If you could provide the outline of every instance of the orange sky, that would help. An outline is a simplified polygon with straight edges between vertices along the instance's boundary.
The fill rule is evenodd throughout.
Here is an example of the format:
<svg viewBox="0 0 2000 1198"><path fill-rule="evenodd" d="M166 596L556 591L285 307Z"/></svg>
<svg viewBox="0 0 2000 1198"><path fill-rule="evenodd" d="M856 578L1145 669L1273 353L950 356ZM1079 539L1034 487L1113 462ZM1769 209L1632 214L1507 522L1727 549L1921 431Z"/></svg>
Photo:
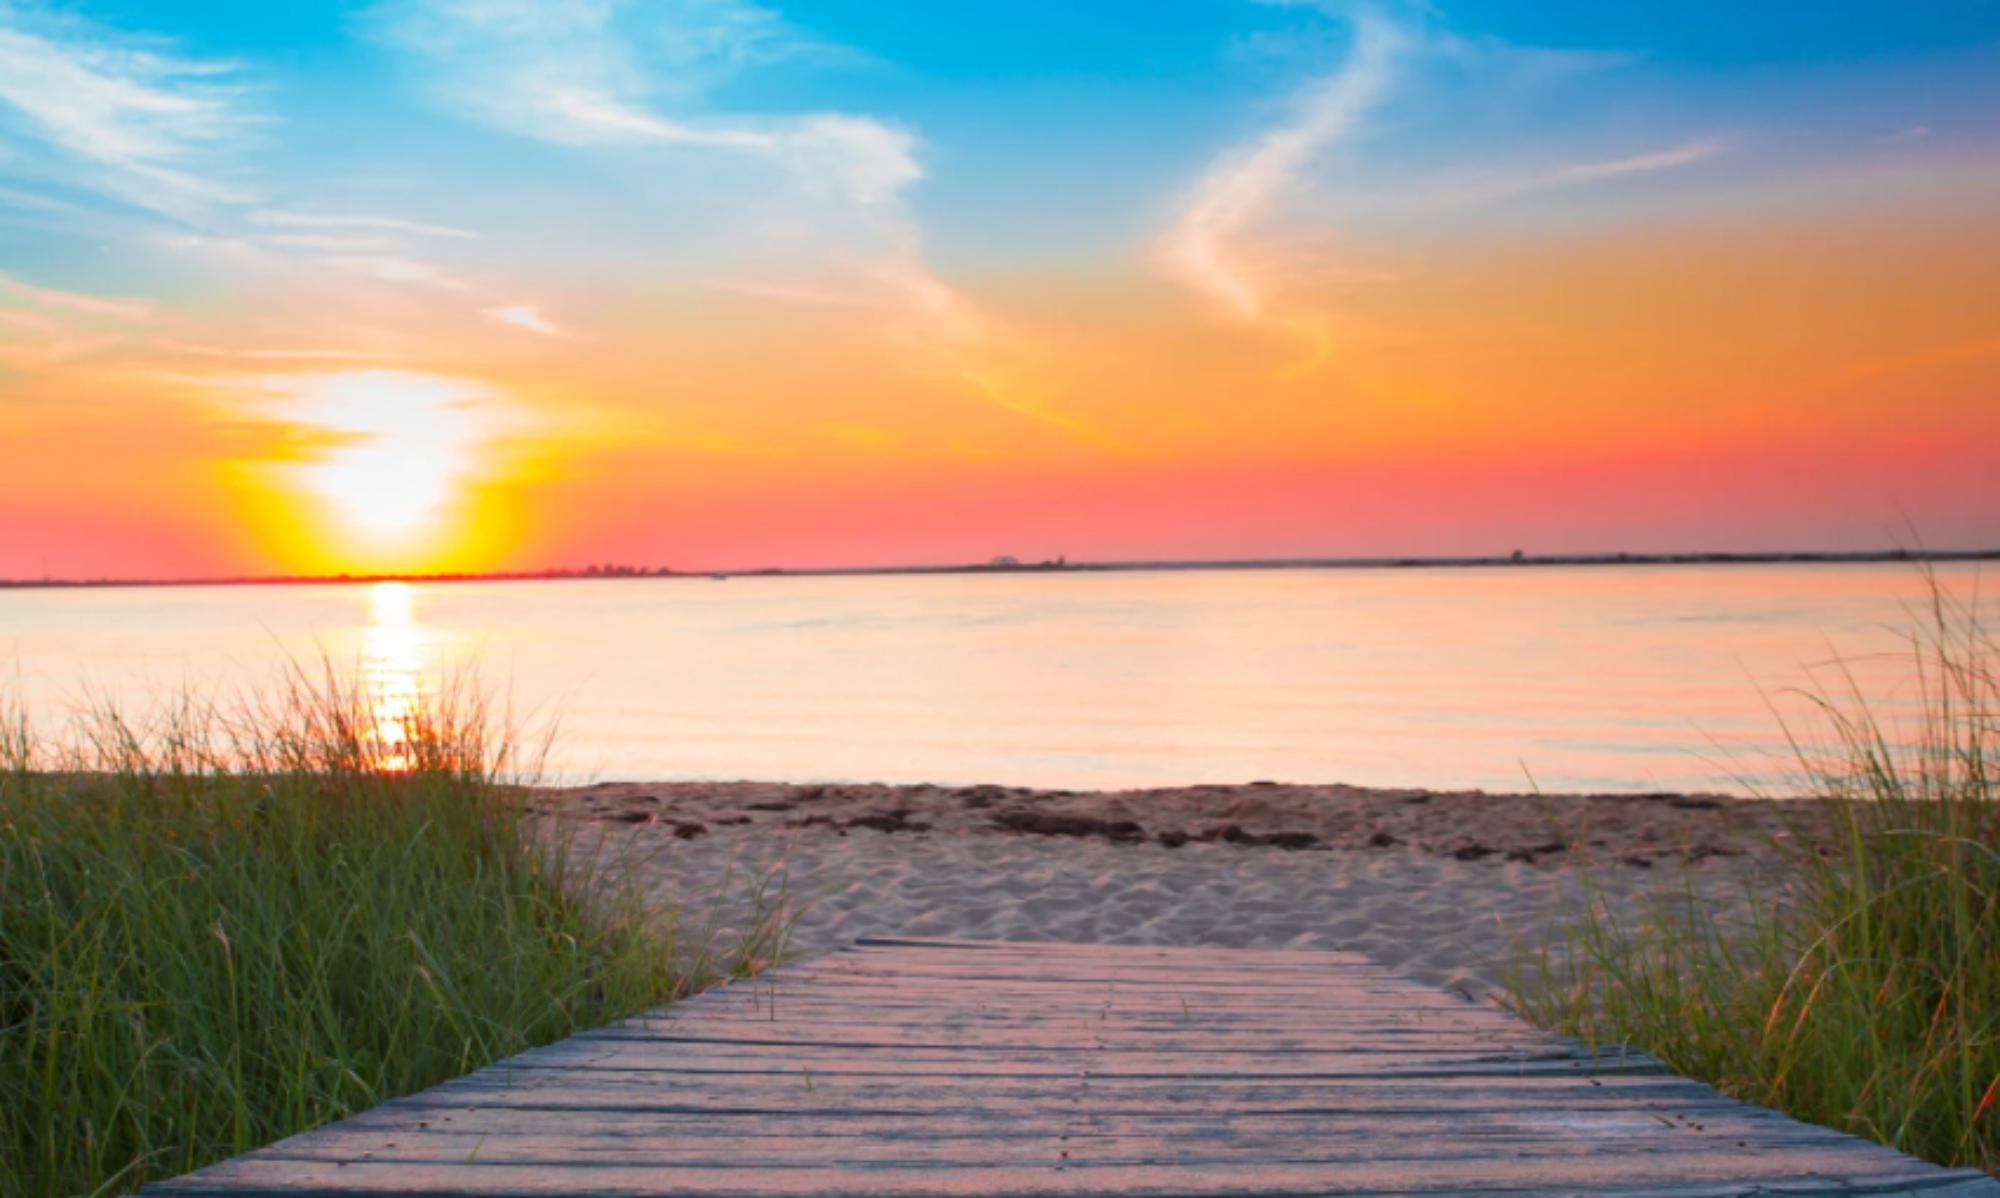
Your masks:
<svg viewBox="0 0 2000 1198"><path fill-rule="evenodd" d="M1860 210L1805 222L1718 220L1460 241L1376 255L1393 282L1326 297L1327 347L1285 331L1213 319L1147 279L1017 272L978 282L992 326L958 347L897 312L714 299L668 287L617 297L603 340L517 339L420 315L373 362L196 360L140 345L18 368L8 383L29 399L1 407L9 574L39 574L39 554L75 574L527 568L609 561L691 568L977 560L1002 552L1096 557L1206 556L1875 546L1898 536L1979 547L2000 504L2000 219L1958 211Z"/></svg>
<svg viewBox="0 0 2000 1198"><path fill-rule="evenodd" d="M1862 132L1801 155L1746 111L1655 131L1636 118L1624 143L1583 153L1571 132L1521 138L1488 161L1368 168L1366 127L1421 81L1427 33L1386 21L1319 66L1320 90L1282 90L1099 245L1040 256L946 235L930 249L919 150L890 124L761 132L776 147L840 147L826 177L723 179L690 229L644 238L628 230L632 196L535 176L491 211L466 198L387 217L388 187L360 215L310 204L208 198L171 218L71 204L92 217L0 262L0 577L178 577L241 573L522 569L610 562L698 569L979 561L1000 553L1094 559L1599 551L1863 549L1916 539L1951 549L2000 547L2000 158L1979 145L1892 144Z"/></svg>

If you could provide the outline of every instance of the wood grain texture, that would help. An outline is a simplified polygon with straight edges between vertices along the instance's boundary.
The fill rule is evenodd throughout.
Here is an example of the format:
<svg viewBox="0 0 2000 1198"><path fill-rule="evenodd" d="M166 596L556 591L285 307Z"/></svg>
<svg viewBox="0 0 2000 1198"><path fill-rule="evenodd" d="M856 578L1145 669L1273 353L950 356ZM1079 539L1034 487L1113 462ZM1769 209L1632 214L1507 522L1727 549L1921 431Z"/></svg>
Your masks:
<svg viewBox="0 0 2000 1198"><path fill-rule="evenodd" d="M1329 1195L1655 1195L1661 1198L1869 1195L2000 1198L2000 1184L1975 1172L1938 1169L1861 1140L1728 1099L1636 1052L1589 1050L1487 1008L1401 980L1351 954L876 940L550 1046L149 1190L153 1198L333 1198L340 1195L678 1195L701 1198L990 1195L1113 1198Z"/></svg>

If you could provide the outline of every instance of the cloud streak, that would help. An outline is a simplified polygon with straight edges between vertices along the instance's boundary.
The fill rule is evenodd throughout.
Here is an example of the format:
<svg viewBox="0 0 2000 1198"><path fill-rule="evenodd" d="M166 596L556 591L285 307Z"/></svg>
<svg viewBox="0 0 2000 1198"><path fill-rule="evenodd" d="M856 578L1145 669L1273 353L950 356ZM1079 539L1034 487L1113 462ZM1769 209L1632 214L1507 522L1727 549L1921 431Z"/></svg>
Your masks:
<svg viewBox="0 0 2000 1198"><path fill-rule="evenodd" d="M989 403L1076 434L1082 426L1059 413L1014 362L1005 328L928 268L917 249L922 241L903 196L924 175L911 131L874 117L828 112L749 116L703 112L698 102L702 88L746 64L795 54L805 43L771 12L740 0L691 0L646 9L647 32L621 18L628 6L616 0L392 0L374 10L379 37L424 62L429 86L445 106L482 124L554 144L582 147L658 147L706 151L770 163L793 182L793 226L818 230L818 243L802 247L809 275L844 268L858 303L887 309L887 337L911 349L942 375ZM782 280L731 278L723 287L776 302L848 302L840 289ZM566 336L531 306L485 309L486 317L546 336Z"/></svg>
<svg viewBox="0 0 2000 1198"><path fill-rule="evenodd" d="M1209 298L1233 320L1285 330L1313 345L1312 366L1329 351L1334 321L1324 313L1286 308L1274 299L1274 289L1250 242L1255 230L1321 155L1351 135L1365 116L1389 95L1399 59L1412 47L1412 34L1371 7L1360 7L1352 13L1352 43L1346 60L1338 69L1315 80L1296 97L1290 119L1244 146L1224 153L1197 182L1177 219L1154 244L1154 259L1161 272Z"/></svg>
<svg viewBox="0 0 2000 1198"><path fill-rule="evenodd" d="M571 335L546 317L536 305L514 305L481 310L482 315L495 322L550 338L570 339Z"/></svg>
<svg viewBox="0 0 2000 1198"><path fill-rule="evenodd" d="M443 269L425 261L394 254L364 255L334 255L319 259L322 263L344 269L362 277L378 281L427 287L448 291L465 292L473 290L468 283Z"/></svg>
<svg viewBox="0 0 2000 1198"><path fill-rule="evenodd" d="M1585 183L1682 167L1710 158L1726 149L1726 140L1717 136L1693 141L1658 151L1599 162L1567 165L1558 168L1548 177L1551 184Z"/></svg>
<svg viewBox="0 0 2000 1198"><path fill-rule="evenodd" d="M35 286L0 272L0 298L11 295L32 306L25 308L0 305L0 362L22 370L44 367L128 344L132 339L134 326L152 325L161 319L162 311L154 304L141 300L107 298Z"/></svg>
<svg viewBox="0 0 2000 1198"><path fill-rule="evenodd" d="M1158 272L1209 299L1224 317L1246 325L1273 329L1305 341L1313 352L1295 371L1310 370L1328 355L1338 337L1366 331L1359 321L1288 298L1265 232L1288 204L1305 192L1308 178L1328 156L1352 140L1372 113L1401 96L1425 66L1449 62L1462 72L1468 63L1509 76L1525 61L1531 78L1603 64L1573 55L1494 44L1472 47L1446 33L1427 30L1418 19L1398 20L1370 3L1346 7L1306 0L1299 4L1347 20L1353 36L1341 64L1306 84L1293 99L1286 120L1218 156L1191 188L1172 223L1153 243L1151 258ZM1352 212L1356 202L1398 216L1429 208L1488 202L1556 188L1586 186L1682 168L1716 157L1728 148L1727 138L1709 136L1614 158L1578 161L1512 174L1478 174L1396 187L1374 197L1357 185L1341 210ZM1296 261L1296 248L1283 256Z"/></svg>
<svg viewBox="0 0 2000 1198"><path fill-rule="evenodd" d="M832 113L760 118L670 115L659 100L687 99L703 85L753 62L782 57L803 45L772 12L739 0L691 0L646 12L645 39L636 35L639 23L619 20L628 5L615 0L392 0L376 8L372 24L383 40L426 61L430 89L446 106L482 123L536 139L571 145L655 144L740 153L772 160L809 182L861 203L886 204L923 173L914 160L914 140L907 132L871 118Z"/></svg>
<svg viewBox="0 0 2000 1198"><path fill-rule="evenodd" d="M99 188L137 206L174 213L193 206L238 199L238 191L214 177L220 152L236 147L253 122L241 109L242 89L232 82L232 65L181 56L77 18L18 3L0 2L0 104L14 112L16 125L73 165L83 164Z"/></svg>
<svg viewBox="0 0 2000 1198"><path fill-rule="evenodd" d="M476 238L478 234L453 227L383 216L306 213L264 209L250 213L251 223L272 227L343 233L380 233L467 240Z"/></svg>
<svg viewBox="0 0 2000 1198"><path fill-rule="evenodd" d="M38 287L0 273L0 285L38 305L59 308L89 316L131 323L150 323L160 315L157 306L147 301L108 298Z"/></svg>

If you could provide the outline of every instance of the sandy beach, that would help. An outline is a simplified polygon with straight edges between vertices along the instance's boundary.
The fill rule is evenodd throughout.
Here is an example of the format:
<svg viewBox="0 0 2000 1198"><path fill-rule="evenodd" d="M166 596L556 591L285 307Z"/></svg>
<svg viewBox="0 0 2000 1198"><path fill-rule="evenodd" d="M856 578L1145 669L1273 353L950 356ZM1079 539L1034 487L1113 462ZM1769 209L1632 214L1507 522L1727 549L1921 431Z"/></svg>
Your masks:
<svg viewBox="0 0 2000 1198"><path fill-rule="evenodd" d="M1815 803L1787 803L1781 816L1768 805L1714 795L1538 796L1258 784L1110 793L1039 791L999 787L813 786L747 783L618 783L543 793L545 803L592 822L609 850L641 858L654 892L688 910L742 910L745 893L761 885L798 912L791 947L811 956L866 934L1359 951L1412 978L1479 1000L1491 998L1521 951L1560 941L1559 927L1583 902L1579 860L1588 855L1594 884L1614 912L1634 915L1651 894L1692 893L1726 903L1777 862L1772 846L1787 835L1817 836L1824 817Z"/></svg>

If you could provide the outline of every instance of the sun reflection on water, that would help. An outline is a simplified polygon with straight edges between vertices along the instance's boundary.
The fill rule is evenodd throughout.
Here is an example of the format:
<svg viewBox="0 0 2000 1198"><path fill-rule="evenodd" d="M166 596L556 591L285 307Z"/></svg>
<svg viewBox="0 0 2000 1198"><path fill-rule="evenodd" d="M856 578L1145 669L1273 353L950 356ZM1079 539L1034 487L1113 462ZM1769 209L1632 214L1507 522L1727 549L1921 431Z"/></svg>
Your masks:
<svg viewBox="0 0 2000 1198"><path fill-rule="evenodd" d="M415 618L413 590L406 583L390 581L373 584L368 591L369 622L362 637L362 673L380 768L390 771L407 771L416 764L415 732L422 698L420 677L421 657L427 635Z"/></svg>

